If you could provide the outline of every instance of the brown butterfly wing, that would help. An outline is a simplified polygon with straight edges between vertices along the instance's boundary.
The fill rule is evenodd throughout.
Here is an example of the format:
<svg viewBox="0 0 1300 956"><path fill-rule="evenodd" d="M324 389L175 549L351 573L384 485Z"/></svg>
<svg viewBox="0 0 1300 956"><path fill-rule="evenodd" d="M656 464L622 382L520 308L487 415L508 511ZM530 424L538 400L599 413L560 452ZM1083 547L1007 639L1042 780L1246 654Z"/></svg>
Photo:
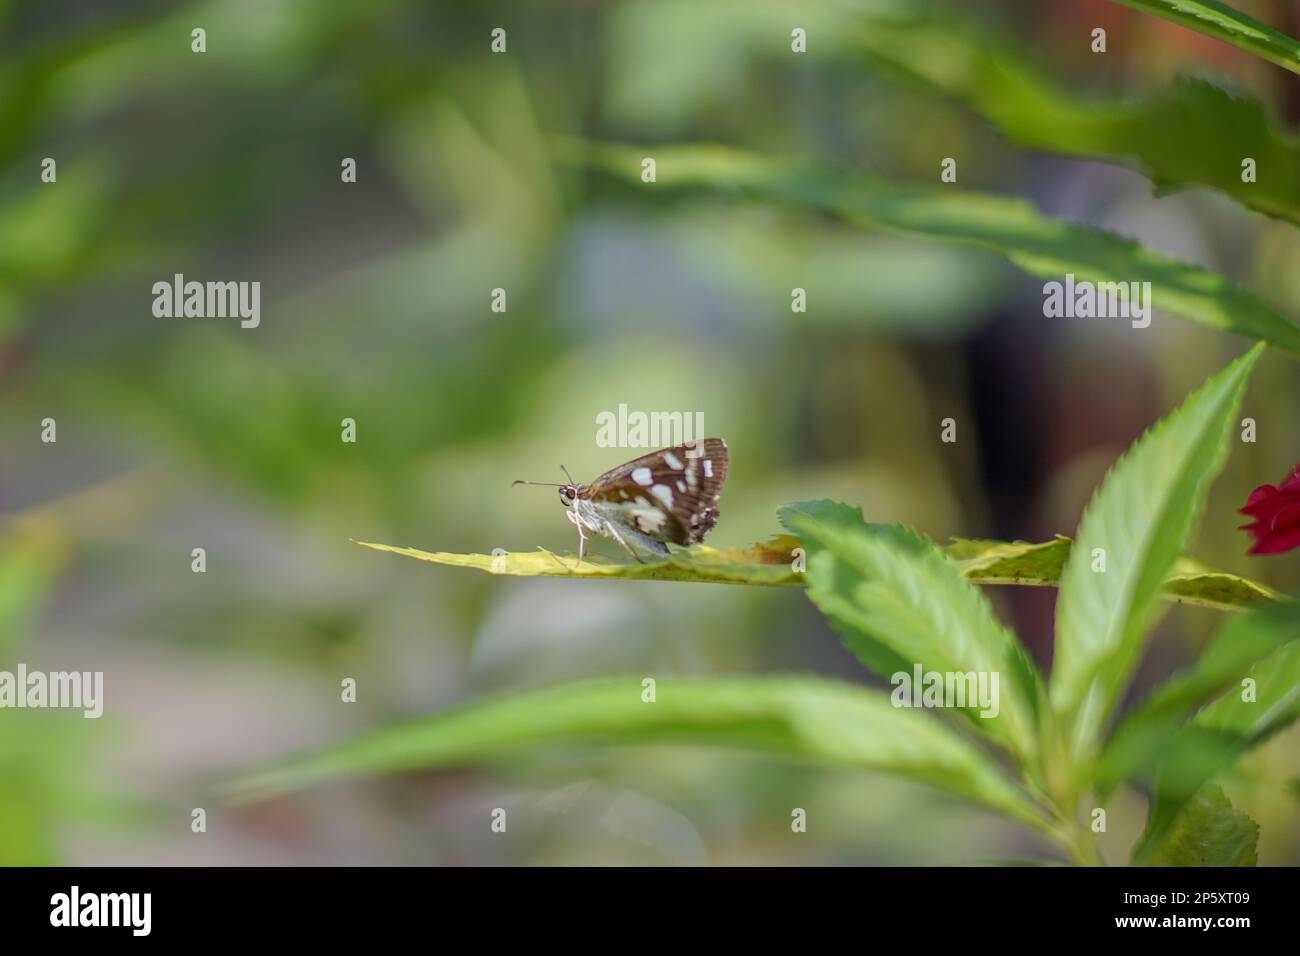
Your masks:
<svg viewBox="0 0 1300 956"><path fill-rule="evenodd" d="M588 497L615 510L640 531L660 539L682 545L700 542L716 523L719 513L718 501L728 468L727 446L722 439L710 438L651 452L617 467L595 479L588 487Z"/></svg>

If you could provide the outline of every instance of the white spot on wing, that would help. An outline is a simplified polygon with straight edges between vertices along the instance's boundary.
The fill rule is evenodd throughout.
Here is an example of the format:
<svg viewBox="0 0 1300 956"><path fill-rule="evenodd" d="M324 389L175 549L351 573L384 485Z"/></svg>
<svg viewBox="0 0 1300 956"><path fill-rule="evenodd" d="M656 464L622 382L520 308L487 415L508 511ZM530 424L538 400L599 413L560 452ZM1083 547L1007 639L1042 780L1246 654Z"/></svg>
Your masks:
<svg viewBox="0 0 1300 956"><path fill-rule="evenodd" d="M665 521L665 517L663 513L655 509L646 508L637 510L633 512L638 527L643 531L653 533L658 531Z"/></svg>
<svg viewBox="0 0 1300 956"><path fill-rule="evenodd" d="M705 477L710 478L712 477L713 472L711 459L703 459L703 470Z"/></svg>
<svg viewBox="0 0 1300 956"><path fill-rule="evenodd" d="M636 483L646 487L651 484L653 480L652 471L647 467L640 467L633 471L631 477Z"/></svg>
<svg viewBox="0 0 1300 956"><path fill-rule="evenodd" d="M684 467L681 461L674 455L670 452L666 452L664 456L664 460L672 469L680 470Z"/></svg>
<svg viewBox="0 0 1300 956"><path fill-rule="evenodd" d="M665 505L672 507L673 495L672 489L665 485L657 484L651 490L651 494L663 501Z"/></svg>
<svg viewBox="0 0 1300 956"><path fill-rule="evenodd" d="M687 486L685 482L681 480L679 480L675 483L678 491L684 493L688 491Z"/></svg>

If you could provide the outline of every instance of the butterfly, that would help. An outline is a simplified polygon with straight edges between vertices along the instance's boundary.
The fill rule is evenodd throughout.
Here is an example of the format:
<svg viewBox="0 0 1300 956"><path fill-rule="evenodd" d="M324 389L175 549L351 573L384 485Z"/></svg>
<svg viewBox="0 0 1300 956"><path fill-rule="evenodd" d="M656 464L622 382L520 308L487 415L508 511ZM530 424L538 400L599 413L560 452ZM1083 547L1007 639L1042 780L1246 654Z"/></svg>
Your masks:
<svg viewBox="0 0 1300 956"><path fill-rule="evenodd" d="M557 485L567 519L577 527L579 538L579 562L583 559L588 532L606 535L619 543L636 561L644 563L640 552L666 557L669 543L685 546L700 542L718 521L720 492L728 470L728 449L722 438L708 438L654 451L612 469L585 485L576 483L562 466L569 483ZM549 484L518 480L512 484Z"/></svg>

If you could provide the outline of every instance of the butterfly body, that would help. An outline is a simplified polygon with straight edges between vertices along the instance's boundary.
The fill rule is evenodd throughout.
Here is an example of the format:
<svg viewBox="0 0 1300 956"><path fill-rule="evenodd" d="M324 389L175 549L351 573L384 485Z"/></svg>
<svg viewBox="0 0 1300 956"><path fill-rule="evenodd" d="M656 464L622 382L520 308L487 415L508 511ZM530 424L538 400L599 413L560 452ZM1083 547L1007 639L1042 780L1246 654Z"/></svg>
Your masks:
<svg viewBox="0 0 1300 956"><path fill-rule="evenodd" d="M702 541L717 521L719 494L728 470L727 446L722 439L709 438L655 451L612 469L586 485L571 483L559 486L560 499L567 511L566 517L579 531L579 561L584 556L587 532L611 537L640 562L642 553L665 557L669 543L685 546Z"/></svg>
<svg viewBox="0 0 1300 956"><path fill-rule="evenodd" d="M639 552L663 556L669 553L665 543L642 530L635 515L629 509L577 497L573 502L567 514L570 521L580 528L618 540L635 555ZM585 534L580 534L580 560L585 549ZM645 515L654 513L652 509L646 508Z"/></svg>

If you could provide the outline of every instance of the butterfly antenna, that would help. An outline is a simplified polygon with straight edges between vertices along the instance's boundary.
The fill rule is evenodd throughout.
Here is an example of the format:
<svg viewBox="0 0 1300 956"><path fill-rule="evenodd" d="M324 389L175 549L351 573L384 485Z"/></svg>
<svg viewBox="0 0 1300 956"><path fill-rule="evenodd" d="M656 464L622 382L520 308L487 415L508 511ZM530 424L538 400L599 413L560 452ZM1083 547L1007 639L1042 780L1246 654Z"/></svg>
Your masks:
<svg viewBox="0 0 1300 956"><path fill-rule="evenodd" d="M565 475L568 480L569 484L576 484L569 473L565 467L561 464L560 466Z"/></svg>
<svg viewBox="0 0 1300 956"><path fill-rule="evenodd" d="M556 483L548 483L524 480L513 480L512 486L520 484L531 485L537 485L553 487L563 487L563 485Z"/></svg>

